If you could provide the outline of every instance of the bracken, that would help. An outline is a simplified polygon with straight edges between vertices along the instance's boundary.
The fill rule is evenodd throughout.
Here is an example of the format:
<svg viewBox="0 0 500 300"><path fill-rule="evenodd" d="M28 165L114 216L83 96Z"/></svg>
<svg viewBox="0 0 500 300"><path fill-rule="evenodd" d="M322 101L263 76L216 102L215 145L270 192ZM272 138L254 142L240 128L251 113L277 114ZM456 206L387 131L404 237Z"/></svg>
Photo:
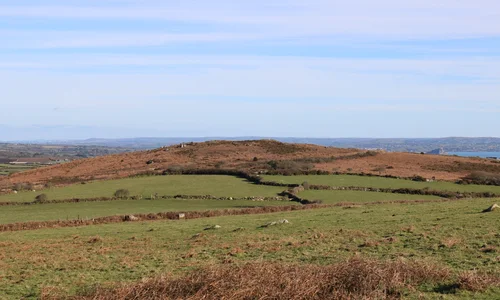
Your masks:
<svg viewBox="0 0 500 300"><path fill-rule="evenodd" d="M327 266L307 265L289 265L262 263L252 263L241 265L225 265L213 266L193 271L184 277L176 278L165 276L149 279L133 284L121 284L111 288L99 287L88 289L76 296L69 299L78 300L99 300L110 299L114 300L137 299L396 299L401 298L404 290L413 290L422 283L435 284L443 282L451 276L449 270L424 261L407 261L401 260L384 262L359 258L355 257L345 262ZM41 297L47 299L62 299L47 294Z"/></svg>

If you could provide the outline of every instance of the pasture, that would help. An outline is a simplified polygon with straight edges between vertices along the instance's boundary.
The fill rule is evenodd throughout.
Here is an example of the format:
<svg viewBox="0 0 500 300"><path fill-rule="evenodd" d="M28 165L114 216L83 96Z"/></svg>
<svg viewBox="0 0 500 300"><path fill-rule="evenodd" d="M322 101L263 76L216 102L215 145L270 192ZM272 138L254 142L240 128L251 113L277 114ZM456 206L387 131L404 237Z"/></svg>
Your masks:
<svg viewBox="0 0 500 300"><path fill-rule="evenodd" d="M271 206L292 205L296 202L284 201L262 201L240 200L184 199L159 199L155 200L122 200L68 203L57 203L8 206L0 207L0 224L4 224L20 222L61 220L90 219L107 216L146 213L153 213L173 211L194 211L233 208L241 208L261 206Z"/></svg>
<svg viewBox="0 0 500 300"><path fill-rule="evenodd" d="M27 165L18 165L4 164L0 164L0 176L7 176L11 174L28 170L35 168L37 166Z"/></svg>
<svg viewBox="0 0 500 300"><path fill-rule="evenodd" d="M448 201L432 196L353 191L306 190L297 195L307 200L322 200L324 204L353 203L357 205L320 208L262 214L235 215L181 220L140 221L7 232L0 232L0 299L63 299L67 297L91 295L96 286L112 287L118 284L139 282L143 279L167 274L173 278L194 274L203 267L244 267L248 263L267 265L274 263L284 266L297 266L302 269L332 265L360 258L382 263L396 261L446 269L446 278L407 286L395 286L401 298L497 299L500 292L500 226L499 211L481 213L484 209L500 199L488 198ZM30 202L39 193L46 193L51 201L75 198L110 197L119 189L128 189L131 195L141 195L146 198L152 195L210 195L218 197L274 197L287 188L253 184L240 178L214 175L174 175L168 176L140 177L87 183L1 196L0 201ZM135 200L129 199L94 202L79 202L0 206L0 224L20 222L83 219L129 214L198 211L267 206L304 205L293 201L254 201L250 200L176 199ZM327 176L264 176L265 180L287 183L307 183L320 185L424 188L430 185L432 189L470 188L482 191L496 188L487 186L461 186L446 182L423 183L385 178L331 175ZM470 278L477 288L472 288L461 281L464 274L477 274ZM268 225L281 219L289 222ZM212 229L215 224L221 228Z"/></svg>
<svg viewBox="0 0 500 300"><path fill-rule="evenodd" d="M427 188L432 190L468 192L490 192L500 194L500 186L470 185L462 185L444 181L424 182L420 182L403 179L388 178L373 176L343 175L314 175L292 176L282 176L267 175L263 176L263 181L268 181L286 184L301 184L304 182L314 185L320 185L344 187L352 186L361 187L386 188L392 188L396 189L400 188L421 189Z"/></svg>
<svg viewBox="0 0 500 300"><path fill-rule="evenodd" d="M30 191L22 192L0 196L0 202L32 202L37 194L45 193L50 200L58 200L79 198L112 197L115 191L119 189L128 189L131 195L142 196L146 198L154 194L163 195L205 195L235 197L245 197L249 196L272 197L283 191L283 187L274 187L250 184L246 180L230 176L214 175L174 175L170 176L158 176L140 177L112 180L91 182L84 184L75 184L64 187L55 187L34 192Z"/></svg>
<svg viewBox="0 0 500 300"><path fill-rule="evenodd" d="M441 199L437 196L419 195L412 195L389 193L368 192L358 191L341 191L319 190L307 190L300 193L300 197L309 200L320 200L326 204L343 203L341 202L354 203L362 203L384 201L388 202L393 201L397 201L420 200L424 201Z"/></svg>
<svg viewBox="0 0 500 300"><path fill-rule="evenodd" d="M500 292L499 288L490 288L478 293L452 287L456 274L473 269L490 272L500 273L498 257L500 220L496 213L486 214L480 213L485 204L483 199L453 202L410 204L386 204L346 209L340 207L305 211L257 215L231 216L181 221L155 221L112 224L86 227L0 233L1 261L0 289L6 299L37 299L41 293L62 295L81 294L96 284L110 285L114 282L130 282L157 275L169 273L178 276L207 265L232 264L238 265L254 261L307 265L328 265L354 257L382 260L398 259L431 262L449 269L452 274L449 281L418 286L415 290L402 290L404 297L413 298L417 297L456 299L460 298L495 299ZM286 218L290 223L263 228L265 223ZM214 224L221 225L219 230L203 230Z"/></svg>

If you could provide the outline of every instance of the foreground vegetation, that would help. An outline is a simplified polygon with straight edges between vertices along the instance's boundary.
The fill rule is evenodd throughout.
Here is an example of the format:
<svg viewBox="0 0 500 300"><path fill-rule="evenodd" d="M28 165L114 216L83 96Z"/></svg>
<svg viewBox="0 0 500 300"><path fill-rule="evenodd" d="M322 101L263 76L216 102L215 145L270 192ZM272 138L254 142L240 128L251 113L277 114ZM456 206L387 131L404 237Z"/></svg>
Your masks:
<svg viewBox="0 0 500 300"><path fill-rule="evenodd" d="M287 266L291 264L322 266L341 263L354 257L360 257L364 259L390 261L397 260L424 261L450 270L452 275L443 280L415 283L416 291L402 289L401 293L415 296L421 293L431 298L443 293L452 293L448 298L471 297L471 292L453 285L460 273L476 269L482 272L500 274L498 257L500 220L496 212L482 213L486 199L439 203L370 205L366 207L334 208L260 215L232 216L181 221L159 221L137 222L45 230L0 233L1 265L0 287L7 299L38 298L41 292L49 294L86 294L94 284L110 285L114 282L126 282L168 273L175 277L185 275L200 267L219 264L240 266L253 261L274 262ZM473 297L494 299L500 290L491 286ZM288 220L289 224L261 227L270 222L284 219ZM213 225L221 225L219 229L203 230Z"/></svg>
<svg viewBox="0 0 500 300"><path fill-rule="evenodd" d="M307 190L307 185L294 188L302 199L319 200L324 206L272 200L288 187L260 185L236 177L213 175L167 175L104 181L1 196L0 201L28 202L41 192L46 194L39 204L4 203L0 208L0 224L12 232L0 232L0 299L64 299L69 296L78 299L151 299L151 292L169 298L217 299L223 297L234 299L261 298L265 296L281 299L302 298L436 298L445 295L447 299L463 298L496 299L500 291L500 240L498 210L486 213L481 211L500 200L496 198L466 199L444 199L434 196L343 190ZM264 180L290 184L312 184L336 186L361 186L383 188L443 189L463 188L469 191L494 191L498 187L465 185L441 182L422 183L405 180L372 177L331 175L325 176L264 176ZM104 197L103 201L44 203L50 200ZM76 219L86 220L100 217L106 219L101 222L71 222ZM268 197L265 201L252 201L249 196ZM186 212L185 220L172 220L171 216L177 219L180 212ZM26 226L8 227L31 221L41 222ZM197 198L202 195L212 195L221 199ZM177 198L160 196L187 195ZM62 223L69 219L68 228ZM56 224L44 226L43 222Z"/></svg>

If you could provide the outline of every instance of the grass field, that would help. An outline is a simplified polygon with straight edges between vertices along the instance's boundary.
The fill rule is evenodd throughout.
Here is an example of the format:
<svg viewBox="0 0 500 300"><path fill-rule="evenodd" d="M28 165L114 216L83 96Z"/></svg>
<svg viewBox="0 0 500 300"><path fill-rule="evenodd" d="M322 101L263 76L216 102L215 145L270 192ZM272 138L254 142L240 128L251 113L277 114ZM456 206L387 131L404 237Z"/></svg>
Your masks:
<svg viewBox="0 0 500 300"><path fill-rule="evenodd" d="M113 196L114 192L119 189L128 189L131 195L141 195L145 197L149 197L153 194L157 193L160 195L201 195L224 196L238 197L255 196L276 196L285 189L281 187L272 187L252 184L243 179L230 176L206 175L208 176L190 175L175 175L171 176L158 176L131 178L105 181L99 181L86 184L75 184L70 186L58 188L53 188L35 192L21 192L17 194L4 195L0 196L0 201L25 202L33 201L36 195L43 193L47 194L50 200L56 200L76 198L109 197Z"/></svg>
<svg viewBox="0 0 500 300"><path fill-rule="evenodd" d="M418 195L411 195L387 193L368 192L358 191L340 191L318 190L306 190L308 191L301 192L299 196L304 199L311 200L322 200L324 204L330 204L344 202L362 203L367 202L387 201L410 200L435 200L440 198L436 196Z"/></svg>
<svg viewBox="0 0 500 300"><path fill-rule="evenodd" d="M428 188L434 190L469 192L491 192L500 194L500 186L468 185L461 185L450 182L437 181L435 182L418 182L409 180L388 178L369 176L341 175L314 175L292 176L269 176L263 176L264 181L270 181L288 184L300 184L304 182L315 185L342 186L375 187L373 188L406 188L419 189Z"/></svg>
<svg viewBox="0 0 500 300"><path fill-rule="evenodd" d="M298 195L303 199L321 200L326 204L350 202L359 204L352 207L338 207L255 215L244 215L182 220L143 221L11 232L0 232L0 299L39 299L42 292L69 295L79 294L97 284L108 285L118 282L134 282L145 278L168 273L174 276L181 276L203 266L237 266L248 262L275 263L282 265L298 264L302 266L335 264L356 257L385 261L395 260L428 262L450 269L455 279L462 271L477 270L496 274L499 286L479 293L473 293L457 287L453 280L437 284L425 283L413 289L403 289L403 298L413 299L428 298L458 299L462 298L497 299L500 292L500 224L499 211L480 213L486 208L500 200L491 198L409 204L364 204L370 202L409 200L440 200L433 196L351 191L305 190ZM112 196L117 189L126 188L133 195L207 195L230 197L275 196L286 188L250 184L245 180L229 176L178 175L133 178L97 182L1 196L0 201L32 201L37 194L46 193L50 200ZM207 210L261 206L302 205L287 201L211 200L159 199L155 200L125 200L27 205L10 205L0 207L0 224L19 222L94 218L117 215L177 211ZM371 177L333 176L265 176L265 180L289 183L303 183L340 186L428 188L445 190L494 191L500 187L462 186L444 182L424 183L401 180ZM261 225L286 218L290 223L267 227ZM221 225L219 230L203 230L213 225Z"/></svg>
<svg viewBox="0 0 500 300"><path fill-rule="evenodd" d="M5 176L9 175L13 173L29 170L35 167L36 166L22 165L16 165L4 164L0 164L0 176Z"/></svg>
<svg viewBox="0 0 500 300"><path fill-rule="evenodd" d="M221 200L165 199L158 200L124 200L93 202L65 203L60 203L37 205L5 206L0 208L0 224L34 221L60 220L87 219L108 216L141 213L152 213L172 211L190 211L248 207L267 206L293 205L297 202L283 201L262 201L240 200Z"/></svg>
<svg viewBox="0 0 500 300"><path fill-rule="evenodd" d="M485 214L480 213L487 203L486 199L465 201L408 205L393 204L354 208L350 209L336 208L258 215L232 216L181 221L156 221L124 223L71 228L0 233L0 291L5 299L38 298L41 289L57 288L58 293L75 293L92 284L133 281L163 273L181 274L200 266L215 264L238 264L251 261L324 265L341 261L354 256L378 259L393 259L397 258L430 260L449 268L454 272L476 269L500 273L500 265L498 256L500 219L497 212ZM407 291L407 298L435 298L454 299L463 298L496 299L500 292L498 288L478 294L436 286L422 285L415 291ZM280 219L287 219L291 223L265 228L259 226ZM219 230L203 231L205 227L216 224L221 226Z"/></svg>

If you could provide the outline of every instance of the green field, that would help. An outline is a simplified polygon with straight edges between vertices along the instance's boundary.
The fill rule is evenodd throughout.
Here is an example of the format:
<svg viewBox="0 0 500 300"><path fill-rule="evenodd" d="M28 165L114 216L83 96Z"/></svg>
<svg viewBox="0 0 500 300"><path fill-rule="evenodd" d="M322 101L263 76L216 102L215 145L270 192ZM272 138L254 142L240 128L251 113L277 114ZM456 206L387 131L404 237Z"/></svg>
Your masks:
<svg viewBox="0 0 500 300"><path fill-rule="evenodd" d="M367 202L387 201L410 200L435 200L440 198L436 196L418 195L395 194L391 193L364 192L362 191L340 191L318 190L307 190L299 194L301 198L309 200L322 200L324 204L330 204L344 202L362 203Z"/></svg>
<svg viewBox="0 0 500 300"><path fill-rule="evenodd" d="M262 201L240 200L210 200L176 199L161 199L157 200L124 200L93 202L65 203L60 203L37 205L32 205L8 206L0 207L0 224L21 222L36 221L85 219L90 219L99 217L139 213L154 213L172 211L189 211L247 207L266 206L295 205L297 202L283 201Z"/></svg>
<svg viewBox="0 0 500 300"><path fill-rule="evenodd" d="M434 190L469 192L491 192L500 194L500 186L468 185L461 185L450 182L437 181L433 182L418 182L409 180L378 177L374 176L337 175L312 175L290 176L277 176L265 175L262 180L288 184L301 184L304 182L315 185L340 186L354 186L363 187L386 188L406 188L419 189L428 188Z"/></svg>
<svg viewBox="0 0 500 300"><path fill-rule="evenodd" d="M414 260L433 263L451 270L452 278L457 278L460 272L472 270L486 271L497 276L499 286L476 294L457 287L453 280L435 285L427 284L403 291L403 298L484 299L497 299L500 292L500 224L499 211L480 213L494 203L500 203L500 199L488 198L440 202L440 197L373 192L349 191L307 190L298 194L302 199L322 200L326 205L349 201L358 205L276 213L179 220L144 221L10 232L0 232L0 299L39 299L42 292L52 291L60 296L76 294L97 284L110 285L119 282L130 282L167 273L180 276L203 266L229 264L237 265L250 262L309 265L324 265L338 263L354 257L381 260ZM211 195L221 197L275 196L286 188L256 185L239 178L228 176L177 175L134 178L96 182L1 196L0 201L32 201L36 194L45 192L50 200L112 196L117 189L128 189L131 195L141 195L146 198L156 193L160 195ZM106 216L174 211L187 211L264 206L302 205L291 201L212 200L165 199L145 200L123 200L0 206L0 224L20 222L94 218ZM426 183L371 177L349 176L266 176L265 180L292 183L307 181L312 184L345 186L400 187L452 190L457 187L482 191L496 188L485 186L461 186L443 182ZM419 203L365 204L372 202L394 201L425 200ZM261 226L286 218L290 223L267 227ZM213 225L221 225L218 230L203 230Z"/></svg>
<svg viewBox="0 0 500 300"><path fill-rule="evenodd" d="M336 208L258 215L232 216L181 221L151 221L29 231L0 233L0 290L5 299L37 298L42 288L55 287L62 293L75 293L83 287L97 283L133 281L159 274L171 272L179 274L200 266L223 263L229 259L235 264L253 261L308 264L331 264L357 255L368 258L389 259L401 258L431 260L456 272L475 269L500 272L498 252L481 250L486 246L496 250L500 245L499 233L500 219L497 213L481 214L486 202L482 199L465 201L408 205L377 205L352 209ZM478 295L460 290L452 291L434 286L423 285L416 291L409 291L410 298L433 298L456 299L460 298L497 299L500 289L491 289ZM265 228L259 226L280 219L287 219L291 223ZM221 225L221 229L208 231L202 229L213 224Z"/></svg>
<svg viewBox="0 0 500 300"><path fill-rule="evenodd" d="M24 165L16 165L4 164L0 164L0 176L5 176L9 175L13 173L29 170L35 167L36 166Z"/></svg>
<svg viewBox="0 0 500 300"><path fill-rule="evenodd" d="M201 195L224 196L238 197L255 196L276 196L285 189L281 187L272 187L252 184L243 179L230 176L208 175L204 176L194 175L175 175L173 176L158 176L131 178L105 181L100 181L84 184L75 184L70 186L58 188L53 188L35 192L30 191L0 196L0 201L5 202L9 201L16 202L29 202L34 200L35 196L41 193L47 194L50 200L58 200L76 198L111 197L117 189L128 189L131 195L141 195L145 197L149 197L157 192L160 195Z"/></svg>

